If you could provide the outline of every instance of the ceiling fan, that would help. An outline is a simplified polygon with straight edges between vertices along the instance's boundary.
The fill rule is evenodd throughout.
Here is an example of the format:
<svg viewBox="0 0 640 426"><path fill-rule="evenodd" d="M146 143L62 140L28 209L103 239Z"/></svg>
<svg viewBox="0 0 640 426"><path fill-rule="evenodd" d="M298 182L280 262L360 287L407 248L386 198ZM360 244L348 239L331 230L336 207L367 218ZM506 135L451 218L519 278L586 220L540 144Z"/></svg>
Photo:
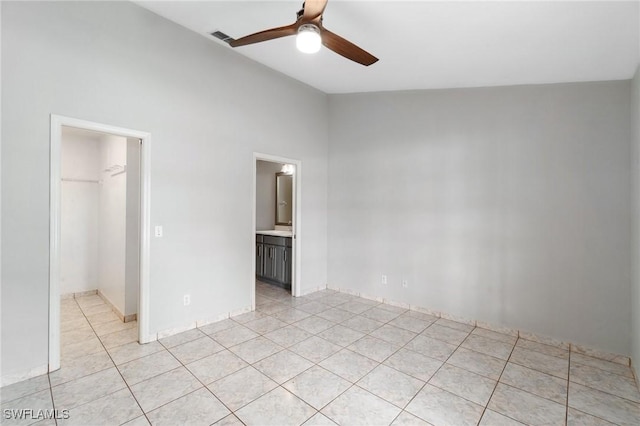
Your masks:
<svg viewBox="0 0 640 426"><path fill-rule="evenodd" d="M370 65L378 61L377 58L354 44L324 28L322 23L324 11L328 0L306 0L303 4L303 8L297 12L297 19L293 24L261 31L229 42L230 47L237 47L297 34L296 42L298 49L306 53L314 53L319 50L320 44L346 58L366 66Z"/></svg>

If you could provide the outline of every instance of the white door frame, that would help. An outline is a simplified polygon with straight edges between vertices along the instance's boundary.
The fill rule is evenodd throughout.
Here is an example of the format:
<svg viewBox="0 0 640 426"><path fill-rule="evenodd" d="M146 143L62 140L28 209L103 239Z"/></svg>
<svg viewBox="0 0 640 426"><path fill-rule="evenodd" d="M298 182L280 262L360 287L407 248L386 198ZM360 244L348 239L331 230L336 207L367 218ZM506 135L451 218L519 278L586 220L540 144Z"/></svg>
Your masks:
<svg viewBox="0 0 640 426"><path fill-rule="evenodd" d="M292 264L292 296L296 297L301 296L301 290L300 286L301 278L301 246L300 241L301 231L301 200L302 186L301 182L302 168L302 162L299 160L278 156L254 152L253 155L252 212L252 251L253 255L252 260L253 270L251 286L251 294L252 308L254 311L256 307L255 294L255 266L256 246L255 241L256 219L256 177L257 161L266 161L271 162L293 164L296 168L293 181L293 193L296 195L293 197L292 208L294 213L292 216L292 229L293 233L292 244L293 261Z"/></svg>
<svg viewBox="0 0 640 426"><path fill-rule="evenodd" d="M49 280L49 372L60 368L60 234L61 208L61 150L62 126L66 126L138 139L142 140L140 172L141 176L140 235L140 271L138 317L139 343L146 343L156 339L149 335L149 296L150 200L150 167L151 133L128 129L52 114L50 118L50 253Z"/></svg>

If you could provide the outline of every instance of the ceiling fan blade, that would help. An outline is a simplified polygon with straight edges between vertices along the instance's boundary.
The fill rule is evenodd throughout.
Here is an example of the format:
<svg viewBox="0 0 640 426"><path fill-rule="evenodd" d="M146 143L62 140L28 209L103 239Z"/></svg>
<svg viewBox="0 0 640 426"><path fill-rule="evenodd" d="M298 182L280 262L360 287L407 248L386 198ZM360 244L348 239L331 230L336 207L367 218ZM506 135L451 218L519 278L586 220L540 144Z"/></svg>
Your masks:
<svg viewBox="0 0 640 426"><path fill-rule="evenodd" d="M232 41L228 44L232 47L237 47L256 43L270 40L287 36L296 35L298 26L296 23L290 25L276 28L274 28L263 31L248 35Z"/></svg>
<svg viewBox="0 0 640 426"><path fill-rule="evenodd" d="M303 17L305 22L312 21L318 18L322 15L327 4L327 0L304 0L304 8Z"/></svg>
<svg viewBox="0 0 640 426"><path fill-rule="evenodd" d="M324 28L322 28L322 42L325 47L346 58L359 63L363 65L368 66L378 61L378 58L372 55L354 44Z"/></svg>

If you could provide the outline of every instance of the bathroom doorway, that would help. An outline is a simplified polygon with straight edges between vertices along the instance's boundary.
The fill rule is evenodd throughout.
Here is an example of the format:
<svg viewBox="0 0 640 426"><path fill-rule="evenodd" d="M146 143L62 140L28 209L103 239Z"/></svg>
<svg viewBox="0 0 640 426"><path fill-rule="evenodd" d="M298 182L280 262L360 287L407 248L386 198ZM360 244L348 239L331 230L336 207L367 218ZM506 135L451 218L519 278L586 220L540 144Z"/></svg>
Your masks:
<svg viewBox="0 0 640 426"><path fill-rule="evenodd" d="M254 153L254 164L253 247L254 281L251 286L252 306L255 310L256 300L256 286L288 291L292 296L299 296L300 258L300 214L298 203L301 191L300 183L301 165L299 160Z"/></svg>

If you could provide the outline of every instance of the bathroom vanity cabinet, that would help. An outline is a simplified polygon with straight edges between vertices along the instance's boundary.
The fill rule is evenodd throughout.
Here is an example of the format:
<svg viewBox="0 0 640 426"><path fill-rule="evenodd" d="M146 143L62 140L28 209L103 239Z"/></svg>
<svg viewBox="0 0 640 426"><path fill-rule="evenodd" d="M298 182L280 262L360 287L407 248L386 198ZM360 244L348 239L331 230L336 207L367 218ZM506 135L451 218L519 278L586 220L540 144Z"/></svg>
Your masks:
<svg viewBox="0 0 640 426"><path fill-rule="evenodd" d="M292 269L292 237L287 237L256 234L256 276L259 280L274 284L290 290L292 279L291 273Z"/></svg>

